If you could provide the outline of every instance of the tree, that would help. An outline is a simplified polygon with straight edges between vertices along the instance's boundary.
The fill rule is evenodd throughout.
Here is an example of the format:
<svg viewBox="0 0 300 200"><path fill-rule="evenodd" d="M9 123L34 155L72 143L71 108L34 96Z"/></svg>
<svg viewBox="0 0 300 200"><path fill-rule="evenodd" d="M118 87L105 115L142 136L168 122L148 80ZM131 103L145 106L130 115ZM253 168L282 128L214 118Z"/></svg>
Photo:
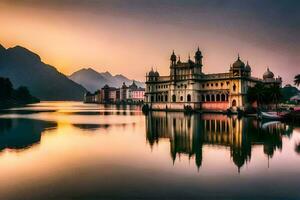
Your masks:
<svg viewBox="0 0 300 200"><path fill-rule="evenodd" d="M263 105L271 104L275 104L277 109L278 104L282 99L281 88L277 85L265 86L265 85L261 83L257 83L254 87L250 87L247 92L247 98L250 103L257 102L257 106L259 109Z"/></svg>
<svg viewBox="0 0 300 200"><path fill-rule="evenodd" d="M300 74L299 74L295 76L294 80L294 84L297 86L299 86L300 84Z"/></svg>
<svg viewBox="0 0 300 200"><path fill-rule="evenodd" d="M265 86L261 83L257 83L254 87L250 87L247 92L247 98L250 103L257 102L257 107L260 108L263 103L264 105L266 98L266 94L265 90L266 90Z"/></svg>
<svg viewBox="0 0 300 200"><path fill-rule="evenodd" d="M283 95L282 95L280 87L277 85L274 85L270 86L270 87L266 89L266 97L268 97L268 103L272 103L276 105L276 111L278 107L278 103L282 100Z"/></svg>
<svg viewBox="0 0 300 200"><path fill-rule="evenodd" d="M17 100L22 101L26 101L31 99L31 96L28 89L26 88L28 87L24 87L22 86L20 87L16 90L16 91L15 95Z"/></svg>
<svg viewBox="0 0 300 200"><path fill-rule="evenodd" d="M13 91L13 86L9 79L8 78L4 78L0 77L0 100L3 100L1 101L11 98Z"/></svg>

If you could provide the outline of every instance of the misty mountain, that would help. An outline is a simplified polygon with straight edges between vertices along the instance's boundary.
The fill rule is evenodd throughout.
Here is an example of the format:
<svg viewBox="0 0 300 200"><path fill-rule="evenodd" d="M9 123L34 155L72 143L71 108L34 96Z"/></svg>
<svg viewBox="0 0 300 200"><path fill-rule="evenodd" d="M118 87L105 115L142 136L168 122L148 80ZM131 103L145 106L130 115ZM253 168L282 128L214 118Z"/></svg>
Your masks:
<svg viewBox="0 0 300 200"><path fill-rule="evenodd" d="M93 92L99 89L100 89L106 84L113 87L121 87L124 81L127 86L131 84L132 84L133 81L122 75L116 75L114 76L108 72L104 72L100 73L91 68L84 68L75 72L69 76L70 79L77 83L83 85L88 91ZM144 87L145 87L144 83L137 81L136 82L137 86Z"/></svg>
<svg viewBox="0 0 300 200"><path fill-rule="evenodd" d="M14 47L6 49L0 45L0 76L3 77L9 78L15 87L25 86L29 89L33 96L35 96L42 100L82 100L84 94L86 90L85 88L69 79L68 77L56 70L56 68L42 62L40 57L36 54L23 47L19 46Z"/></svg>

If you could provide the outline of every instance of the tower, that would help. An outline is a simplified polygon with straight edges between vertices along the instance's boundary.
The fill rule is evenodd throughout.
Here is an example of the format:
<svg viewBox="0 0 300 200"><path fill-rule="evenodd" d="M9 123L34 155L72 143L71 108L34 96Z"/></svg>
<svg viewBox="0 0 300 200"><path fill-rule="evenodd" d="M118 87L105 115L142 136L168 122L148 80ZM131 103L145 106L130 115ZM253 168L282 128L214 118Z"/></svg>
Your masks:
<svg viewBox="0 0 300 200"><path fill-rule="evenodd" d="M173 52L170 58L171 64L171 66L175 66L177 58L174 52L174 49Z"/></svg>
<svg viewBox="0 0 300 200"><path fill-rule="evenodd" d="M174 49L172 55L171 53L170 62L170 74L171 80L175 81L176 77L176 71L175 66L176 68L176 63L177 57L174 51Z"/></svg>
<svg viewBox="0 0 300 200"><path fill-rule="evenodd" d="M194 73L199 74L203 73L202 72L202 59L203 57L201 52L199 48L199 46L196 52L195 53L195 57L194 55L195 60L195 64L196 68L194 69Z"/></svg>
<svg viewBox="0 0 300 200"><path fill-rule="evenodd" d="M195 62L198 66L202 67L202 59L203 57L201 51L199 50L199 46L195 54Z"/></svg>

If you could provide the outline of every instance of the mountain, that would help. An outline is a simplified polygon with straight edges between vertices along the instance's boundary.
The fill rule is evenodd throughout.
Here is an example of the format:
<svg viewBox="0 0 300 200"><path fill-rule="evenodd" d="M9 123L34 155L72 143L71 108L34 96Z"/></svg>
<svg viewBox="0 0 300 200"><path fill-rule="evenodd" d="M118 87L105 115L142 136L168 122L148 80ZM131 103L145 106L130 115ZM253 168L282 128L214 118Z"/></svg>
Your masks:
<svg viewBox="0 0 300 200"><path fill-rule="evenodd" d="M114 76L108 72L104 72L100 73L91 68L84 68L75 72L69 76L70 79L77 83L82 85L88 90L92 92L102 88L105 84L107 84L112 87L121 87L124 81L126 85L128 85L132 84L133 80L131 80L124 76L119 74ZM144 83L137 81L135 81L138 87L145 87Z"/></svg>
<svg viewBox="0 0 300 200"><path fill-rule="evenodd" d="M56 68L47 64L43 63L38 55L23 47L19 46L14 47L6 49L0 45L0 76L3 77L9 78L15 87L25 86L29 89L33 96L37 97L42 100L82 100L83 96L86 91L85 88L69 79L68 77L56 70Z"/></svg>

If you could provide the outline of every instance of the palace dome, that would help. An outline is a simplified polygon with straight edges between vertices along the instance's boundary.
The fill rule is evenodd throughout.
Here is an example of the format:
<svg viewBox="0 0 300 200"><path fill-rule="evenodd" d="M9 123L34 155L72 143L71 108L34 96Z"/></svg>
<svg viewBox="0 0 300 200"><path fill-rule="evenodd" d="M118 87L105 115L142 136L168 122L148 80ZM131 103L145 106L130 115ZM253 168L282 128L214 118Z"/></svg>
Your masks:
<svg viewBox="0 0 300 200"><path fill-rule="evenodd" d="M158 77L159 75L158 71L156 71L155 70L154 75Z"/></svg>
<svg viewBox="0 0 300 200"><path fill-rule="evenodd" d="M263 79L272 78L274 78L274 76L273 72L270 71L268 67L267 70L263 75Z"/></svg>
<svg viewBox="0 0 300 200"><path fill-rule="evenodd" d="M151 70L148 74L148 76L155 76L155 73L152 68Z"/></svg>
<svg viewBox="0 0 300 200"><path fill-rule="evenodd" d="M241 61L239 56L238 55L238 59L234 62L232 66L234 67L232 68L244 68L245 66L244 62Z"/></svg>
<svg viewBox="0 0 300 200"><path fill-rule="evenodd" d="M247 60L247 63L245 67L246 72L247 71L251 71L251 68Z"/></svg>

